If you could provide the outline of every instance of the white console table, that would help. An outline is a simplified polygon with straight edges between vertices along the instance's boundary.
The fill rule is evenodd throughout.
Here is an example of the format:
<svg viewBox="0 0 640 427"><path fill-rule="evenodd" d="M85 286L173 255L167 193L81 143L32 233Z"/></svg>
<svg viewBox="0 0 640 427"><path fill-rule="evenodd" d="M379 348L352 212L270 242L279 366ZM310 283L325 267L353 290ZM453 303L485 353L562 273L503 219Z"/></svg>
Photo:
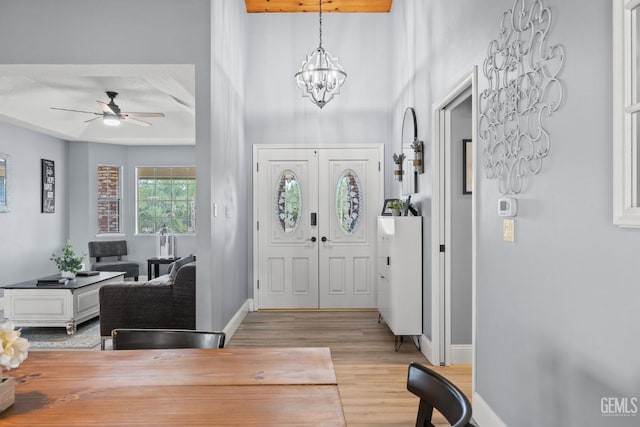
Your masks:
<svg viewBox="0 0 640 427"><path fill-rule="evenodd" d="M65 327L69 335L74 334L78 324L95 317L99 315L99 290L105 284L124 281L124 272L100 272L97 276L79 277L65 284L41 286L34 280L4 286L5 317L11 320L16 326L35 327Z"/></svg>

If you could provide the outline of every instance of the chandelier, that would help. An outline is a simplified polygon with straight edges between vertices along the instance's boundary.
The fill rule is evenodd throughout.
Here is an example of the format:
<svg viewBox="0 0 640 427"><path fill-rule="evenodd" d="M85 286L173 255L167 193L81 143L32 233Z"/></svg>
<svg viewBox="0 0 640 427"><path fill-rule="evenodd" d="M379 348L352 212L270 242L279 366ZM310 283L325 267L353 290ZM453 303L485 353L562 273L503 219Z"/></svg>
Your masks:
<svg viewBox="0 0 640 427"><path fill-rule="evenodd" d="M338 61L338 58L333 58L331 54L322 47L322 0L319 0L319 46L311 55L307 55L306 59L303 63L301 68L295 75L297 85L303 89L303 96L310 97L311 101L322 109L335 95L340 93L340 87L343 85L347 75Z"/></svg>

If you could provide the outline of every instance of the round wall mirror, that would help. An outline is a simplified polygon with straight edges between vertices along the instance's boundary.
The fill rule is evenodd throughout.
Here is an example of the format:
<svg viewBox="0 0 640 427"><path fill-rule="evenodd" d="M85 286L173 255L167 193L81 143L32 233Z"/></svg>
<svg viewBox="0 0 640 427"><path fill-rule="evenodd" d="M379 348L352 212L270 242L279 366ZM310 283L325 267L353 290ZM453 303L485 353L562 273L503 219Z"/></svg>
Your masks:
<svg viewBox="0 0 640 427"><path fill-rule="evenodd" d="M417 127L416 116L415 111L413 107L408 107L405 111L403 119L401 140L403 152L405 151L407 146L410 146L417 137Z"/></svg>

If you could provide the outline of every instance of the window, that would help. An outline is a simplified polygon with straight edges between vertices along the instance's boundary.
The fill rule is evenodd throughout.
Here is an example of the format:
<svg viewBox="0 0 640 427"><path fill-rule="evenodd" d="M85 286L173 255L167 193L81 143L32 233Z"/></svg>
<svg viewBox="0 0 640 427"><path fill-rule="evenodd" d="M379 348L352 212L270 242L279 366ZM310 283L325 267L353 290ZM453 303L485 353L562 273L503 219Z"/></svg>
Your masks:
<svg viewBox="0 0 640 427"><path fill-rule="evenodd" d="M196 193L196 167L137 167L136 171L137 179L137 234L155 234L164 226L170 228L172 232L178 234L195 233L196 229L195 213Z"/></svg>
<svg viewBox="0 0 640 427"><path fill-rule="evenodd" d="M98 234L121 233L121 166L107 166L99 165L97 172L97 194Z"/></svg>
<svg viewBox="0 0 640 427"><path fill-rule="evenodd" d="M299 224L302 207L302 198L300 184L297 177L293 171L286 170L281 173L277 183L274 199L275 213L274 211L276 221L284 233L289 234L294 232Z"/></svg>
<svg viewBox="0 0 640 427"><path fill-rule="evenodd" d="M640 58L640 0L613 0L613 37L614 45L613 66L614 82L613 87L614 113L613 132L614 156L613 161L614 179L613 198L614 224L625 226L640 226L640 81L640 70L638 66Z"/></svg>

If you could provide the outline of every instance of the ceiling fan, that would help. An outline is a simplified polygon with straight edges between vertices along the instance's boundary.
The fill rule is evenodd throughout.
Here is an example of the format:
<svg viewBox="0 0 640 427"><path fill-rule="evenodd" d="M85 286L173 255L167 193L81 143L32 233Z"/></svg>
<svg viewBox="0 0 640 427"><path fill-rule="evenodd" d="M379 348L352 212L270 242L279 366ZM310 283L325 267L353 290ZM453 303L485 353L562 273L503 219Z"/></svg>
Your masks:
<svg viewBox="0 0 640 427"><path fill-rule="evenodd" d="M112 126L119 126L121 122L125 122L140 126L147 127L151 126L151 123L140 120L134 117L165 117L164 113L144 112L122 112L117 104L113 101L118 94L118 92L108 91L106 93L111 102L107 103L100 101L95 101L100 105L102 112L100 113L71 109L52 107L50 109L83 113L92 114L100 117L92 118L84 121L86 123L102 120L105 125Z"/></svg>

